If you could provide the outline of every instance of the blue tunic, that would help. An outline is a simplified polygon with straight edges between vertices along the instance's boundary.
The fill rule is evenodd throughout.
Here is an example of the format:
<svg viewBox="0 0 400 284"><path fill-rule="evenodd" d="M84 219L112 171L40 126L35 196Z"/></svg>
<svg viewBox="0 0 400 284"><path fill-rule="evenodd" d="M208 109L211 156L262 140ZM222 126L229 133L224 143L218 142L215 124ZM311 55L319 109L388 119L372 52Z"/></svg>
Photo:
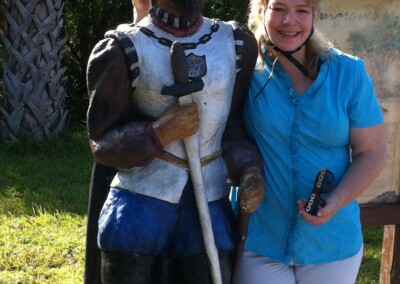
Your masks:
<svg viewBox="0 0 400 284"><path fill-rule="evenodd" d="M357 201L353 201L339 211L323 226L314 226L304 221L299 215L296 200L307 198L310 194L318 171L325 167L334 173L337 183L341 179L350 162L349 134L350 128L364 128L383 123L383 117L376 98L372 81L367 74L361 59L343 53L331 48L332 58L323 58L319 74L311 86L300 97L296 94L289 77L282 67L277 62L272 78L261 94L256 99L255 96L265 83L271 71L271 62L267 61L262 71L255 71L244 110L245 124L250 134L258 145L265 161L266 195L258 210L251 216L248 235L245 248L287 264L292 263L302 265L323 263L340 260L353 256L360 250L362 243L362 235Z"/></svg>
<svg viewBox="0 0 400 284"><path fill-rule="evenodd" d="M194 194L190 178L178 204L171 203L161 200L122 189L111 188L108 196L100 215L99 224L98 244L101 250L108 252L129 252L144 255L156 255L189 256L204 253L205 249L199 217ZM234 217L228 197L217 200L209 203L209 207L216 247L221 251L233 250L236 242L234 231Z"/></svg>

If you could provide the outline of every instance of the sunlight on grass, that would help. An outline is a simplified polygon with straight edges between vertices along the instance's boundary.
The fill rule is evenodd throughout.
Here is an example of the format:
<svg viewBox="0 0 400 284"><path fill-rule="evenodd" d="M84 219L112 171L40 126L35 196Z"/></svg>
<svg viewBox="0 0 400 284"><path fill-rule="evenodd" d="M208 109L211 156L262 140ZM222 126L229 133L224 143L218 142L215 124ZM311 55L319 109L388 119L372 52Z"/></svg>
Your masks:
<svg viewBox="0 0 400 284"><path fill-rule="evenodd" d="M12 216L0 215L0 283L82 283L83 275L84 249L86 218L81 216L68 214L54 214L40 213L36 216Z"/></svg>
<svg viewBox="0 0 400 284"><path fill-rule="evenodd" d="M363 228L364 244L364 253L360 270L356 284L379 284L380 265L381 259L382 242L383 234L383 226L377 226L375 227L367 227Z"/></svg>
<svg viewBox="0 0 400 284"><path fill-rule="evenodd" d="M57 140L38 143L25 141L17 144L6 142L0 143L0 170L1 174L0 183L0 283L57 283L83 283L87 203L92 160L85 131L71 133Z"/></svg>

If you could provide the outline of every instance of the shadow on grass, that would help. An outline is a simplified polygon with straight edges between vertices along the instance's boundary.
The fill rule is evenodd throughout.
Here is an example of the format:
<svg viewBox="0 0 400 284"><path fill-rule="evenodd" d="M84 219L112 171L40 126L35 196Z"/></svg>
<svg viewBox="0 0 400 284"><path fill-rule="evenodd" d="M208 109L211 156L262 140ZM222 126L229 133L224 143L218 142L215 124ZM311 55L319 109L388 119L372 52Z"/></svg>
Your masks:
<svg viewBox="0 0 400 284"><path fill-rule="evenodd" d="M35 214L39 211L50 213L63 212L83 215L87 213L89 185L93 160L87 140L87 135L83 130L73 133L67 133L61 138L53 141L35 142L24 142L16 143L0 142L0 174L0 214L25 215Z"/></svg>

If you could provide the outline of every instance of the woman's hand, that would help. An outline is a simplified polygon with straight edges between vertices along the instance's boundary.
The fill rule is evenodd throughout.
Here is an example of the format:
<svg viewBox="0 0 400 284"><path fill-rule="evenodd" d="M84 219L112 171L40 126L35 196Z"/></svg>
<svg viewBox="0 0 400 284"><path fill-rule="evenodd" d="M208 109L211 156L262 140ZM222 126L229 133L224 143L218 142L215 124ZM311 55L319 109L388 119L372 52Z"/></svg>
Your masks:
<svg viewBox="0 0 400 284"><path fill-rule="evenodd" d="M316 215L311 215L304 210L307 200L298 200L297 202L299 213L304 220L309 223L318 226L320 226L324 224L329 221L332 216L336 213L339 208L337 200L335 196L336 195L331 195L331 196L325 199L325 206L317 211Z"/></svg>

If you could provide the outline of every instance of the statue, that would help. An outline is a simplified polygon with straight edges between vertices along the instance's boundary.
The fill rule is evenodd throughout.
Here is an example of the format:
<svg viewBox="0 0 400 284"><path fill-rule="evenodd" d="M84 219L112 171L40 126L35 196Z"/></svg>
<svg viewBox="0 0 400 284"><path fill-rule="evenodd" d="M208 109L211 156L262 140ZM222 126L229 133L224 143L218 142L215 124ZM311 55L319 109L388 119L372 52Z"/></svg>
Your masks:
<svg viewBox="0 0 400 284"><path fill-rule="evenodd" d="M90 145L95 161L92 174L86 248L85 283L185 283L230 283L235 249L238 239L233 212L229 200L229 182L241 187L241 208L247 212L255 211L263 196L264 186L262 163L258 150L248 137L242 125L241 111L257 56L257 44L253 34L236 23L209 19L201 15L205 0L157 0L148 15L136 24L124 24L106 33L106 37L94 47L88 63L87 79L90 102L87 117Z"/></svg>

